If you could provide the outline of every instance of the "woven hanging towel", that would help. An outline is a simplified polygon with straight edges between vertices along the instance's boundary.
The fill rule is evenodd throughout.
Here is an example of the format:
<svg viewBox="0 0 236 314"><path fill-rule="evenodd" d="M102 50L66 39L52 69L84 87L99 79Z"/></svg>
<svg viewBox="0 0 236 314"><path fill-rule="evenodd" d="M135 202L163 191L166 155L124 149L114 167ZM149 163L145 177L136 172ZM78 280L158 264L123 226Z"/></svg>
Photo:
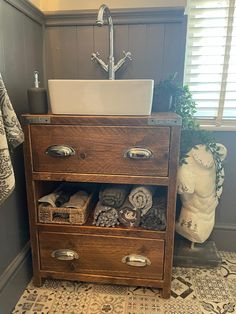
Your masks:
<svg viewBox="0 0 236 314"><path fill-rule="evenodd" d="M19 122L13 108L7 93L2 77L0 72L0 204L2 204L10 194L13 190L15 185L15 181L13 169L11 161L10 151L11 151L20 144L24 141L24 136Z"/></svg>

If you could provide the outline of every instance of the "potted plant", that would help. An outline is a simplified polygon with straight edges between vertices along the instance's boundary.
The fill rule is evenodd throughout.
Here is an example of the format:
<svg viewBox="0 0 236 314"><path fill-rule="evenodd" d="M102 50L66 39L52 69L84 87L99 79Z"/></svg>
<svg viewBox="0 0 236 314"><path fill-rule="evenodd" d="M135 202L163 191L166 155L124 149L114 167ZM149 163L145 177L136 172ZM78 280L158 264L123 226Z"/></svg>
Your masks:
<svg viewBox="0 0 236 314"><path fill-rule="evenodd" d="M180 161L178 173L178 192L180 195L182 206L180 214L176 223L176 231L183 236L192 242L197 243L203 243L209 236L213 228L215 220L215 209L222 192L222 187L224 179L224 174L223 161L226 156L227 152L226 148L221 144L217 144L211 132L201 129L194 115L197 112L196 105L188 86L181 86L175 82L176 75L173 75L167 79L158 83L155 87L156 111L173 111L182 117L182 127L180 149Z"/></svg>

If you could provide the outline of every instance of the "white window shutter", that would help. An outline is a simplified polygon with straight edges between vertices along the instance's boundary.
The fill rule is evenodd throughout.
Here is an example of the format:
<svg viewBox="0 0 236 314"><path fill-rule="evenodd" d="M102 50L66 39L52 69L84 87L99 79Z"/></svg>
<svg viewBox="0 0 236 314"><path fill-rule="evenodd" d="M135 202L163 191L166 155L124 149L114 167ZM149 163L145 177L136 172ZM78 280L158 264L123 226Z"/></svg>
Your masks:
<svg viewBox="0 0 236 314"><path fill-rule="evenodd" d="M197 111L196 116L200 118L209 120L212 124L219 125L223 124L227 121L236 120L236 19L235 0L188 0L188 22L186 52L185 65L185 84L187 84L197 105Z"/></svg>

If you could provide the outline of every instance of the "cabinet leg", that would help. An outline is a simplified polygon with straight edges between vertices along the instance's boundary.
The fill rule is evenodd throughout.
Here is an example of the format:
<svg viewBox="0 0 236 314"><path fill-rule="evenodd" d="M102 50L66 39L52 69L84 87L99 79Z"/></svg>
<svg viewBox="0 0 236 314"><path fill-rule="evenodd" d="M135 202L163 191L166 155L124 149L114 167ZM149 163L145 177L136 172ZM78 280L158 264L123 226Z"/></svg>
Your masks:
<svg viewBox="0 0 236 314"><path fill-rule="evenodd" d="M39 276L34 276L33 278L33 282L34 286L39 287L41 287L43 283L43 281L41 277Z"/></svg>
<svg viewBox="0 0 236 314"><path fill-rule="evenodd" d="M171 292L171 291L170 287L164 287L162 290L161 294L164 299L166 299L170 298Z"/></svg>

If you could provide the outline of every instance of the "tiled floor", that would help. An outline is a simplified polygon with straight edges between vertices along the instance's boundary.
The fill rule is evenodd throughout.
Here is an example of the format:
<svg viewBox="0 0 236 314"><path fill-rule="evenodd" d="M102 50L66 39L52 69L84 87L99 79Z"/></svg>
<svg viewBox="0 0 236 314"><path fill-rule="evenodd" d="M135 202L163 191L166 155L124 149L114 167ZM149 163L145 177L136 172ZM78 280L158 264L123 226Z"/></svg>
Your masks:
<svg viewBox="0 0 236 314"><path fill-rule="evenodd" d="M98 314L154 314L158 313L169 314L219 314L236 313L236 253L220 252L223 262L221 267L212 269L180 268L175 268L173 272L172 289L172 294L170 300L165 300L161 298L157 289L134 287L103 285L76 282L49 280L40 288L36 288L30 283L14 309L13 313L26 314Z"/></svg>

